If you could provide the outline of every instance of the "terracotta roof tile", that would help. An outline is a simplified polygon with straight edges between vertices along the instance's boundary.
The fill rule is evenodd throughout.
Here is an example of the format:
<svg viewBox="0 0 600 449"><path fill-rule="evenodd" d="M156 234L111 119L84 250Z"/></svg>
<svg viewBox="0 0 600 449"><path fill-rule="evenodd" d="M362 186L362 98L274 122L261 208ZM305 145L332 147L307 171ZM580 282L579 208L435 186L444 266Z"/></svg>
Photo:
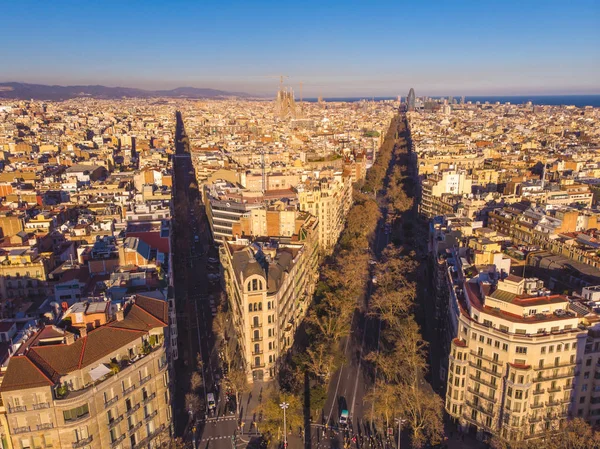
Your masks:
<svg viewBox="0 0 600 449"><path fill-rule="evenodd" d="M54 383L30 360L26 357L22 356L14 356L10 361L9 366L2 380L1 391L10 391L48 386L52 386Z"/></svg>

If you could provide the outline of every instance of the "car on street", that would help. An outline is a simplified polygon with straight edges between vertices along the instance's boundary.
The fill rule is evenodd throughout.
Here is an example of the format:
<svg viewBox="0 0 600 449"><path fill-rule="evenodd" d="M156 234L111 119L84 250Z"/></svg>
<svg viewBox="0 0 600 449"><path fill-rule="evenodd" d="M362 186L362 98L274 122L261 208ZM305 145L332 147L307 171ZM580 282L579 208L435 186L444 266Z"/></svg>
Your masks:
<svg viewBox="0 0 600 449"><path fill-rule="evenodd" d="M216 407L215 397L213 393L208 393L207 396L207 402L208 410L214 410Z"/></svg>
<svg viewBox="0 0 600 449"><path fill-rule="evenodd" d="M348 422L349 415L348 410L342 410L340 417L340 425L344 427L347 426Z"/></svg>

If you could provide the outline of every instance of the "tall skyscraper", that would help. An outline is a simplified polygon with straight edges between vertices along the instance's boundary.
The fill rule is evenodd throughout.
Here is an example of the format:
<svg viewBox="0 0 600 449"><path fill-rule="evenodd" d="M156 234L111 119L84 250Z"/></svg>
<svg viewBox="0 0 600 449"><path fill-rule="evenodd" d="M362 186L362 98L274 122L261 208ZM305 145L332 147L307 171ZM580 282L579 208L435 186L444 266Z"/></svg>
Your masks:
<svg viewBox="0 0 600 449"><path fill-rule="evenodd" d="M409 91L407 98L407 103L408 111L414 111L415 109L415 93L413 88L412 87Z"/></svg>

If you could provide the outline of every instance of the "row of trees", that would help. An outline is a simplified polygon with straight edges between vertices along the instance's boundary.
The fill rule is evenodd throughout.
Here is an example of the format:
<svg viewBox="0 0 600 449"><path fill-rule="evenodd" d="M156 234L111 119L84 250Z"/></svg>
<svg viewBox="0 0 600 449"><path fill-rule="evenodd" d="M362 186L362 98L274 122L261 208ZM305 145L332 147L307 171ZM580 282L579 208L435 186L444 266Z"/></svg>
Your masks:
<svg viewBox="0 0 600 449"><path fill-rule="evenodd" d="M393 162L385 188L385 199L389 221L393 224L402 246L389 245L383 252L380 261L375 270L377 281L371 300L369 314L380 319L380 337L378 351L371 352L366 358L373 364L375 373L375 385L366 397L368 418L381 428L395 427L396 420L402 420L410 428L413 447L439 443L443 436L443 402L424 380L427 369L426 356L426 345L414 316L418 264L412 245L414 241L410 232L415 227L413 210L414 205L412 180L407 176L409 159L405 140L401 137L397 140L392 154Z"/></svg>
<svg viewBox="0 0 600 449"><path fill-rule="evenodd" d="M379 205L374 194L382 189L392 155L400 121L400 117L394 117L373 166L369 169L365 183L355 185L353 195L354 203L346 218L346 224L333 256L324 261L314 299L303 326L304 335L296 336L296 346L280 369L279 387L268 390L257 411L263 418L260 430L270 443L276 443L282 434L282 414L278 404L284 401L290 405L287 411L288 428L297 428L303 424L303 398L308 389L311 417L325 405L326 394L331 376L345 362L341 343L342 339L349 336L356 309L364 309L364 301L369 278L369 261L375 233L381 214Z"/></svg>

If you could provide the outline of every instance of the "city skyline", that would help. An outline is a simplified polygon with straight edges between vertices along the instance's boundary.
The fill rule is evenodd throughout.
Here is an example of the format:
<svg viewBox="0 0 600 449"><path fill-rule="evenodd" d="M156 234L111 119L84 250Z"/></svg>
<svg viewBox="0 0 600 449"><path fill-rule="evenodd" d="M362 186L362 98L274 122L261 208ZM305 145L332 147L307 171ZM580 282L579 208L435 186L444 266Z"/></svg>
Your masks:
<svg viewBox="0 0 600 449"><path fill-rule="evenodd" d="M185 3L163 5L157 2L105 5L101 9L92 5L74 7L70 1L27 9L16 5L5 5L6 16L11 18L0 31L0 38L19 43L2 50L3 61L10 61L0 69L0 80L45 84L70 85L96 84L153 89L167 89L183 86L203 87L271 96L279 84L278 74L291 75L285 82L298 93L302 81L304 97L386 96L405 95L407 87L414 87L418 95L492 95L599 94L600 85L593 75L600 69L599 11L594 2L578 1L567 4L560 2L531 2L521 6L513 1L491 6L470 2L432 7L403 2L386 2L375 5L330 3L322 5L310 2L299 7L282 9L280 5L268 2L246 5L242 3L193 5ZM14 39L27 22L27 32Z"/></svg>

